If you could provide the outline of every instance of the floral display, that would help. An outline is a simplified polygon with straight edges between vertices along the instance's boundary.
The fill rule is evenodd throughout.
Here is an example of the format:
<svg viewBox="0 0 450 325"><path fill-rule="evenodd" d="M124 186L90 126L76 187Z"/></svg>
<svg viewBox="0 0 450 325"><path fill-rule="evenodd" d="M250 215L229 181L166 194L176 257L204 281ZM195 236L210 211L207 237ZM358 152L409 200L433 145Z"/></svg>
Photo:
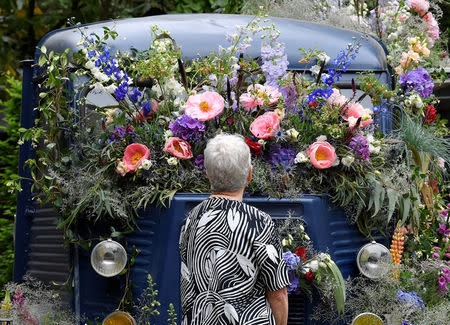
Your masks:
<svg viewBox="0 0 450 325"><path fill-rule="evenodd" d="M148 51L114 52L109 40L118 36L114 30L105 29L103 36L92 37L80 29L80 51L48 54L45 47L40 48L39 68L48 73L39 92L39 120L35 127L23 132L21 141L31 141L37 148L37 158L28 160L36 185L42 193L41 202L52 202L62 215L58 225L70 236L70 229L85 221L113 222L127 230L132 230L133 221L148 204L167 204L177 192L206 193L210 190L204 169L204 149L208 140L221 132L241 134L252 155L253 174L244 195L296 198L304 194L328 194L334 204L344 210L349 220L365 235L370 237L375 228L391 240L392 270L381 280L371 283L359 278L345 282L338 268L327 253L315 251L301 224L282 232L284 255L291 282L287 290L293 295L318 291L324 299L334 301L322 316L352 318L355 314L368 311L395 315L401 323L424 324L440 311L448 309L450 296L450 230L447 177L450 146L445 137L448 131L436 108L435 83L444 77L435 66L440 53L438 17L434 2L412 1L382 1L372 10L357 3L345 7L360 18L359 26L370 29L384 41L389 52L387 58L394 71L392 85L382 84L374 73L364 71L349 83L349 89L340 89L343 77L350 68L367 38L354 39L336 53L324 53L321 49L299 50L297 59L305 69L291 72L279 31L260 15L224 37L230 44L207 56L183 61L183 50L167 32L154 25ZM319 0L312 8L322 8L321 19L329 19L338 2ZM80 86L74 90L76 100L61 100L70 79L78 80ZM260 57L251 59L246 53L254 38L261 38ZM79 94L106 95L113 104L92 103ZM385 121L392 122L392 133L384 132ZM73 114L73 102L81 114Z"/></svg>

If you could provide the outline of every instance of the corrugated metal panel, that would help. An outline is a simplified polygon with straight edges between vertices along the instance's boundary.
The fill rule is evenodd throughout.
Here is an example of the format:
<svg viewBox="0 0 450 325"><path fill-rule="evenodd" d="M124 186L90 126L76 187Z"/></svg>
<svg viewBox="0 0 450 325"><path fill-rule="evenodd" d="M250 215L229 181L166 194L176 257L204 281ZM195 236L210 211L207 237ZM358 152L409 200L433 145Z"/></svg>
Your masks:
<svg viewBox="0 0 450 325"><path fill-rule="evenodd" d="M27 273L33 277L47 284L60 283L66 282L69 276L70 266L71 266L69 249L63 246L63 231L56 229L56 221L60 216L51 208L42 208L36 204L31 223L31 237L29 245L30 252L27 267ZM70 297L64 287L56 286L55 289L62 289L60 294L64 302L70 304Z"/></svg>

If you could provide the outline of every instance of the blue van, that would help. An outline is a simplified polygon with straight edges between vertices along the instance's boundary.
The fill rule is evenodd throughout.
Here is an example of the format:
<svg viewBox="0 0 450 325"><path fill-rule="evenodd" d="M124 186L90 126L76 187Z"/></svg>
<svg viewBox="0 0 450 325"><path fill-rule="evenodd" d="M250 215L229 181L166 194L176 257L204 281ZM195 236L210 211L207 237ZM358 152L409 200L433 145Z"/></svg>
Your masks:
<svg viewBox="0 0 450 325"><path fill-rule="evenodd" d="M50 206L43 207L33 201L30 181L22 180L22 191L18 196L15 230L15 253L14 280L20 282L26 273L46 282L64 282L70 279L73 284L73 294L63 294L64 299L72 306L78 318L86 317L101 320L116 308L123 293L124 281L123 276L105 278L95 273L90 264L90 252L75 246L63 247L63 233L54 226L58 215ZM165 324L168 317L165 311L171 302L180 316L178 236L186 214L190 209L207 197L207 194L176 194L169 208L152 207L145 210L137 221L139 228L123 240L124 246L130 247L134 246L141 252L136 258L130 277L135 286L133 290L134 296L138 297L146 286L147 273L151 273L159 291L158 300L162 303L161 316L156 324ZM131 47L141 50L147 49L150 42L150 26L156 24L169 31L182 50L182 55L188 59L206 55L220 45L226 46L225 34L237 25L246 25L251 18L247 16L208 14L187 14L183 15L166 15L95 23L82 26L89 33L101 33L103 25L116 30L120 37L111 42L111 50L129 51ZM318 250L328 251L345 277L357 275L356 256L359 248L370 241L359 233L356 226L349 224L345 213L331 204L326 194L299 195L297 199L269 199L262 197L247 197L244 201L269 213L274 219L282 221L290 210L296 218L302 218L306 224L307 231ZM361 34L351 31L323 25L287 19L271 19L281 33L280 41L286 44L290 70L304 70L304 64L298 62L299 54L298 48L318 48L332 57ZM372 71L380 82L391 87L391 72L386 60L386 48L378 39L371 37L363 41L358 55L337 85L341 90L351 92L351 81L359 72ZM33 126L40 72L36 65L39 54L37 50L35 60L24 62L21 124L25 129ZM40 42L38 48L44 45L50 51L61 52L68 48L77 52L80 35L76 27L49 32ZM300 295L290 297L289 319L288 324L305 325L313 324L308 317L312 312L313 304ZM31 145L27 143L20 148L20 175L29 179L29 171L24 166L25 161L35 154ZM256 40L247 53L254 57L259 56L260 40ZM389 120L381 120L381 130L386 132L392 128ZM91 101L98 104L102 101L101 97L92 96ZM370 98L366 98L364 106L371 107ZM74 104L82 115L85 109Z"/></svg>

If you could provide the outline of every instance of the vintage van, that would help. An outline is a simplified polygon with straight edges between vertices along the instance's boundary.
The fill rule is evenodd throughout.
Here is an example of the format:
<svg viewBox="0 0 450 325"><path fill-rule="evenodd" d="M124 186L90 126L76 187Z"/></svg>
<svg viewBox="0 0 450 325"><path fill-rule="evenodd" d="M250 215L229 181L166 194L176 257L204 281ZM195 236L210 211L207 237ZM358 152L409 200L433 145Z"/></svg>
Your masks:
<svg viewBox="0 0 450 325"><path fill-rule="evenodd" d="M116 308L123 292L124 276L102 277L93 270L90 263L90 252L75 246L64 248L62 232L56 228L54 223L58 215L51 207L42 207L33 201L30 181L22 180L23 191L19 193L15 229L15 253L14 280L19 282L26 273L44 281L65 282L69 277L73 285L73 293L63 295L80 320L84 316L101 321L107 314ZM140 250L131 273L131 280L135 284L134 293L137 297L146 286L146 274L150 273L157 285L162 314L156 324L165 324L167 319L166 310L170 302L174 304L176 312L180 316L178 235L187 211L207 197L207 194L193 194L183 193L175 196L169 208L152 207L144 211L138 222L139 229L127 237L122 243ZM246 24L251 18L247 16L208 14L188 14L184 15L166 15L95 23L82 26L89 33L101 33L103 25L115 29L121 37L111 42L112 50L128 51L132 47L141 50L148 48L150 41L150 26L155 24L170 31L172 36L182 48L183 56L189 59L205 55L219 46L226 46L225 35L237 25ZM310 237L320 250L329 252L345 277L357 275L356 256L359 248L372 240L361 235L355 226L348 223L345 213L331 204L326 194L299 195L298 199L268 199L264 197L246 197L245 202L266 211L275 219L281 220L286 217L288 209L305 220ZM285 43L291 70L304 70L304 65L298 62L299 54L298 48L318 48L333 57L352 40L361 37L359 33L333 27L287 19L272 19L281 33L281 41ZM386 60L386 48L378 39L371 37L363 41L358 55L341 79L338 86L351 92L351 81L359 72L372 71L381 82L391 87L391 72ZM37 50L35 60L24 61L22 114L21 127L28 128L33 126L40 72L36 65L39 54ZM38 48L44 45L50 51L78 50L79 30L74 27L51 32L40 41ZM301 295L289 297L289 325L308 325L312 323L309 318L314 304ZM35 154L29 142L20 148L20 176L30 177L24 162ZM254 57L259 56L260 40L256 39L248 53ZM386 132L392 129L389 118L380 121L381 131ZM103 97L88 94L90 100L100 105ZM87 107L78 107L74 102L74 108L83 114ZM370 99L366 97L364 105L370 107Z"/></svg>

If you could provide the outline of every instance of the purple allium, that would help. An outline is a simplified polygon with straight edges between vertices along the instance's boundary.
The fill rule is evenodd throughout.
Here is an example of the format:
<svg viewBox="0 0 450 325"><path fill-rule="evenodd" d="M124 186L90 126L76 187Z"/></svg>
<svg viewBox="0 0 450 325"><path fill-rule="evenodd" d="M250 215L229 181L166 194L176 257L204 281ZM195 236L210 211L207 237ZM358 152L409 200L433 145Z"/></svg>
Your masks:
<svg viewBox="0 0 450 325"><path fill-rule="evenodd" d="M294 161L296 156L296 151L288 147L283 148L278 144L271 145L271 149L268 153L265 158L266 161L269 162L272 168L276 168L280 166L286 169L294 165Z"/></svg>
<svg viewBox="0 0 450 325"><path fill-rule="evenodd" d="M421 309L425 308L425 305L422 299L418 296L416 292L403 292L403 291L399 289L397 293L397 300L404 304L406 304L411 307L416 307Z"/></svg>
<svg viewBox="0 0 450 325"><path fill-rule="evenodd" d="M204 168L204 156L203 154L199 154L196 158L194 162L194 163L199 169L203 170Z"/></svg>
<svg viewBox="0 0 450 325"><path fill-rule="evenodd" d="M295 273L290 271L289 274L289 276L290 284L286 286L288 294L293 293L298 294L299 292L298 288L299 286L299 280Z"/></svg>
<svg viewBox="0 0 450 325"><path fill-rule="evenodd" d="M295 270L300 261L300 257L293 253L289 251L283 253L283 258L286 264L288 271L291 270Z"/></svg>
<svg viewBox="0 0 450 325"><path fill-rule="evenodd" d="M406 88L406 92L408 93L415 90L424 98L428 98L433 92L434 84L430 76L427 71L423 68L419 68L412 71L407 71L407 73L400 76L399 82L402 86Z"/></svg>
<svg viewBox="0 0 450 325"><path fill-rule="evenodd" d="M357 136L352 138L349 144L350 149L351 148L355 155L364 160L366 160L370 158L370 154L369 145L366 139L362 136ZM359 158L354 160L359 161Z"/></svg>
<svg viewBox="0 0 450 325"><path fill-rule="evenodd" d="M169 127L175 136L187 141L194 141L198 140L201 135L205 134L206 126L195 118L193 118L188 115L183 115L179 117L173 122L169 126Z"/></svg>

